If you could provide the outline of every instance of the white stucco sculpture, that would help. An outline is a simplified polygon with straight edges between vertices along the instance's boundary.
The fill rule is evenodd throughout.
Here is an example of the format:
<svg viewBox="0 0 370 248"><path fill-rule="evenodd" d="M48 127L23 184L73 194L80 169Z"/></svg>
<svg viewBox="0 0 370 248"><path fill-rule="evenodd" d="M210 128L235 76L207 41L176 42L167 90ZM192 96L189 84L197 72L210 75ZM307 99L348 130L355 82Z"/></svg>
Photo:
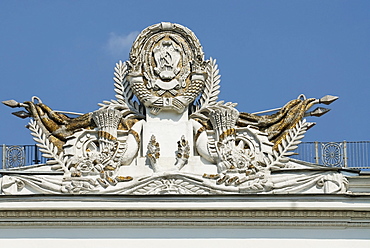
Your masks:
<svg viewBox="0 0 370 248"><path fill-rule="evenodd" d="M239 112L234 103L218 101L220 77L215 59L205 60L200 42L189 29L178 24L160 23L144 29L133 43L128 62L117 62L114 72L116 99L102 102L98 110L73 118L52 110L36 97L27 102L19 103L13 100L3 102L8 106L26 108L22 116L31 117L29 128L43 155L49 159L45 165L23 167L17 175L4 175L1 179L1 194L34 194L38 193L61 194L229 194L263 193L267 194L286 193L343 193L347 191L347 180L339 170L311 164L289 158L312 123L306 122L304 118L313 104L328 104L338 98L329 96L320 99L308 98L302 95L288 103L273 115L258 115ZM37 172L53 172L48 175Z"/></svg>

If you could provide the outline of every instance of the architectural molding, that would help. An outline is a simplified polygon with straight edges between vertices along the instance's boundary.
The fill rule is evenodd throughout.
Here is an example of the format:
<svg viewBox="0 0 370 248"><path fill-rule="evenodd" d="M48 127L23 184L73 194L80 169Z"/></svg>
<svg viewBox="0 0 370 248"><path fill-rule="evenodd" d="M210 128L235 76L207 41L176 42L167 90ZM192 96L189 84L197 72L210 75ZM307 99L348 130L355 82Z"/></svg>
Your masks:
<svg viewBox="0 0 370 248"><path fill-rule="evenodd" d="M313 195L302 197L298 195L290 196L266 196L252 195L241 197L240 195L233 197L172 197L134 197L98 196L83 197L79 196L61 197L49 196L15 197L2 197L0 204L0 227L16 226L76 226L145 227L210 227L214 226L226 228L233 227L251 228L258 227L277 227L286 228L295 227L366 228L370 228L370 209L369 196L337 195L333 196L323 195Z"/></svg>

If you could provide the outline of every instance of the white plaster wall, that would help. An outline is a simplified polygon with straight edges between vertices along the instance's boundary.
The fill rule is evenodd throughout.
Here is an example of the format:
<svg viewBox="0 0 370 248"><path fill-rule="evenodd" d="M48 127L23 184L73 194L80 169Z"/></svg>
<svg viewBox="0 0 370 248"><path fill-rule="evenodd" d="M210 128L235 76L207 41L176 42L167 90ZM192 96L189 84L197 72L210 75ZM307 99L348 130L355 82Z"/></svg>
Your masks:
<svg viewBox="0 0 370 248"><path fill-rule="evenodd" d="M280 248L296 247L303 248L319 248L323 247L328 248L339 248L343 247L362 248L369 248L370 244L369 241L361 240L310 240L296 239L284 240L268 239L264 240L256 239L219 239L215 240L203 239L147 239L143 240L135 239L124 240L110 239L99 240L95 239L86 240L76 239L71 240L61 239L44 240L30 239L24 239L22 240L0 240L4 247L17 247L40 248L78 247L81 248L87 247L91 248L110 247L133 247L137 248L146 247L159 247L163 248L170 247L190 247L195 248L199 247L204 248L211 247L215 248L236 247L248 247L269 248L273 247Z"/></svg>
<svg viewBox="0 0 370 248"><path fill-rule="evenodd" d="M37 248L50 247L54 248L63 247L87 247L91 248L98 247L210 247L288 247L311 248L315 247L336 248L346 247L347 248L370 248L370 229L358 229L354 228L342 229L327 229L321 228L309 229L305 228L293 229L276 229L262 228L258 229L242 228L167 228L58 228L34 228L0 228L0 247L33 247Z"/></svg>

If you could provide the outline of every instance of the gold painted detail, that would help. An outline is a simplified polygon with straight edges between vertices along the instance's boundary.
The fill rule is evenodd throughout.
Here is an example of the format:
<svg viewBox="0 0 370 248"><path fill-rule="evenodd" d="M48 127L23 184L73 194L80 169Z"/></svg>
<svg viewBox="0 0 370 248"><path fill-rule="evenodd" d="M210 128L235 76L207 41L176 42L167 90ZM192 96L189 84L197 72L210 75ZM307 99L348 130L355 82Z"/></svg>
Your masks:
<svg viewBox="0 0 370 248"><path fill-rule="evenodd" d="M274 143L273 149L277 150L278 145L282 143L282 141L286 136L289 130L296 126L298 122L302 120L306 111L311 108L313 104L315 104L316 99L312 98L307 99L295 99L289 102L282 108L276 113L272 115L263 115L261 116L248 113L240 113L237 123L238 126L243 127L250 125L256 126L262 131L267 133L269 141Z"/></svg>
<svg viewBox="0 0 370 248"><path fill-rule="evenodd" d="M199 138L199 137L202 132L206 131L206 129L203 125L202 127L198 129L195 135L195 139L194 137L195 141Z"/></svg>
<svg viewBox="0 0 370 248"><path fill-rule="evenodd" d="M134 136L135 140L139 145L141 141L139 134L135 131L136 130L131 129L129 130L129 134L132 134Z"/></svg>
<svg viewBox="0 0 370 248"><path fill-rule="evenodd" d="M215 180L220 178L220 175L218 174L208 174L204 173L203 176L203 178L211 179Z"/></svg>
<svg viewBox="0 0 370 248"><path fill-rule="evenodd" d="M236 130L234 128L230 128L232 129L229 129L220 134L220 135L219 139L222 140L229 136L234 135L236 134Z"/></svg>
<svg viewBox="0 0 370 248"><path fill-rule="evenodd" d="M98 133L99 137L104 138L108 140L115 141L118 139L109 133L105 131L98 131Z"/></svg>
<svg viewBox="0 0 370 248"><path fill-rule="evenodd" d="M118 182L126 182L131 181L134 179L130 176L117 176L116 179Z"/></svg>

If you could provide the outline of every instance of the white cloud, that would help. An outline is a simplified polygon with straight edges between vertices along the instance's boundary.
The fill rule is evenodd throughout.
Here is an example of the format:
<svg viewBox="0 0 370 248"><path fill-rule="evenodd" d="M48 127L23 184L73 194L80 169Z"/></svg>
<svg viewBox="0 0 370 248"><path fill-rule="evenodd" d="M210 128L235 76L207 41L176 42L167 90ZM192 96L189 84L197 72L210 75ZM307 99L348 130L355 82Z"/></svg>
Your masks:
<svg viewBox="0 0 370 248"><path fill-rule="evenodd" d="M132 44L139 33L138 31L134 31L126 35L118 35L114 32L110 33L106 48L113 56L117 56L118 55L120 56L128 54L129 51L132 45Z"/></svg>

